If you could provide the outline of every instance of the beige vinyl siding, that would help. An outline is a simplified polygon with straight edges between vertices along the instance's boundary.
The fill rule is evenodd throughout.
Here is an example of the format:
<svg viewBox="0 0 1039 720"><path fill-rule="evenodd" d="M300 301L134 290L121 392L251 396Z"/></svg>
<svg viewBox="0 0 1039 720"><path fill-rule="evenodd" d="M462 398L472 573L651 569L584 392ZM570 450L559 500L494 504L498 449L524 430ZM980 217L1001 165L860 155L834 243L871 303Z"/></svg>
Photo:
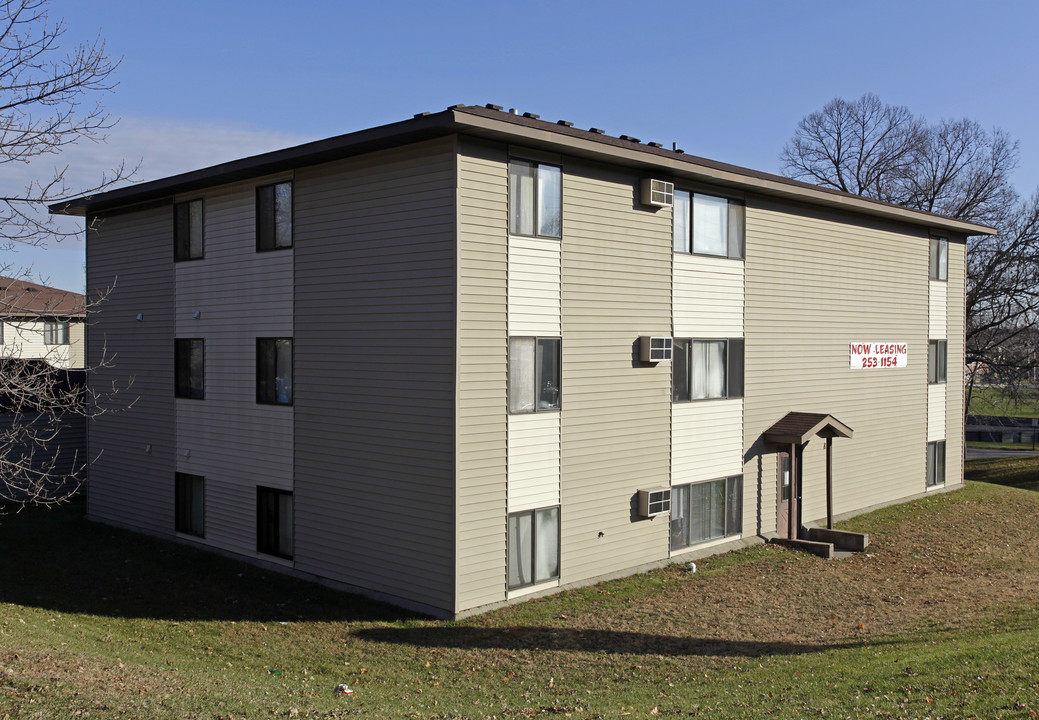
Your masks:
<svg viewBox="0 0 1039 720"><path fill-rule="evenodd" d="M509 240L508 293L508 324L510 336L560 336L560 241L512 236Z"/></svg>
<svg viewBox="0 0 1039 720"><path fill-rule="evenodd" d="M256 403L256 337L293 337L293 250L256 253L255 187L288 178L281 176L224 186L201 195L189 195L177 200L204 199L204 259L176 262L175 337L205 339L205 400L176 398L176 470L206 477L206 543L235 552L256 555L256 486L293 490L293 407Z"/></svg>
<svg viewBox="0 0 1039 720"><path fill-rule="evenodd" d="M115 383L124 387L132 377L132 386L104 404L120 411L102 414L91 422L88 432L89 453L94 460L88 496L88 518L141 530L169 534L173 532L174 423L173 346L173 219L171 206L167 206L109 217L87 226L87 297L110 291L106 299L90 311L89 321L97 324L88 335L88 364L97 368L89 377L90 386L104 393Z"/></svg>
<svg viewBox="0 0 1039 720"><path fill-rule="evenodd" d="M743 473L742 425L743 399L727 399L674 403L672 407L672 440L671 485L678 485Z"/></svg>
<svg viewBox="0 0 1039 720"><path fill-rule="evenodd" d="M965 403L964 396L964 364L965 304L964 300L966 267L966 244L964 239L952 237L949 243L949 276L948 280L949 302L947 307L948 319L948 354L946 392L946 485L957 485L963 482Z"/></svg>
<svg viewBox="0 0 1039 720"><path fill-rule="evenodd" d="M449 138L387 150L297 171L295 178L295 566L300 570L340 580L436 612L453 611L454 539L455 205L454 141Z"/></svg>
<svg viewBox="0 0 1039 720"><path fill-rule="evenodd" d="M46 322L42 320L23 319L10 319L3 322L3 342L0 348L0 356L5 357L27 359L43 359L55 367L63 369L81 369L85 367L85 325L82 319L69 321L69 343L62 345L48 345L45 341Z"/></svg>
<svg viewBox="0 0 1039 720"><path fill-rule="evenodd" d="M948 322L948 312L949 282L939 281L929 281L929 323L928 330L930 339L945 339L949 329Z"/></svg>
<svg viewBox="0 0 1039 720"><path fill-rule="evenodd" d="M738 260L674 253L673 305L674 309L674 337L722 338L743 336L744 318L744 263Z"/></svg>
<svg viewBox="0 0 1039 720"><path fill-rule="evenodd" d="M560 460L560 413L537 413L508 415L508 513L559 504Z"/></svg>
<svg viewBox="0 0 1039 720"><path fill-rule="evenodd" d="M750 487L761 482L762 492L759 508L745 507L745 521L753 521L760 511L762 533L775 531L775 454L762 448L761 433L790 411L829 413L854 430L854 439L834 439L834 512L839 514L897 499L920 491L924 482L923 449L926 441L928 308L928 236L925 229L884 223L752 196L747 201L746 318L745 479ZM909 355L907 368L860 370L849 369L850 342L908 342ZM823 440L815 437L807 445L803 481L803 521L825 517L825 479L821 464Z"/></svg>
<svg viewBox="0 0 1039 720"><path fill-rule="evenodd" d="M946 409L947 387L943 382L939 384L932 384L928 386L927 399L927 442L946 439L946 426L947 416Z"/></svg>
<svg viewBox="0 0 1039 720"><path fill-rule="evenodd" d="M638 519L633 505L638 489L669 484L670 452L670 362L644 366L638 362L637 341L641 335L667 335L671 327L671 214L668 210L654 211L632 204L641 175L569 159L563 163L562 328L561 582L578 581L668 557L669 530L666 521Z"/></svg>
<svg viewBox="0 0 1039 720"><path fill-rule="evenodd" d="M507 431L507 318L508 257L507 152L504 147L464 140L460 145L458 160L458 288L457 390L456 611L505 600L506 594Z"/></svg>

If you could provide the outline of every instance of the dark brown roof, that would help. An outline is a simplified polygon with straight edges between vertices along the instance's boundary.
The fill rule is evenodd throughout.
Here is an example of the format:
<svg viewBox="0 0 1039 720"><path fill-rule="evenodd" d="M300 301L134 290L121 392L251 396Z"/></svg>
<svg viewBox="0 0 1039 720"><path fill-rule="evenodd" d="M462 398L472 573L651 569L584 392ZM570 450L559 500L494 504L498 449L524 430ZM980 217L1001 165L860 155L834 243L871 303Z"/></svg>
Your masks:
<svg viewBox="0 0 1039 720"><path fill-rule="evenodd" d="M803 444L814 436L852 438L853 430L828 414L818 413L790 412L764 432L764 439L768 442L787 444Z"/></svg>
<svg viewBox="0 0 1039 720"><path fill-rule="evenodd" d="M595 129L583 130L563 121L549 122L529 113L520 116L494 107L456 105L436 113L420 113L412 119L359 131L99 194L64 201L50 206L51 213L84 216L122 207L148 203L226 183L325 162L438 137L461 134L532 146L664 174L871 215L968 235L995 234L991 228L905 208L782 177L650 145L627 136L613 137Z"/></svg>
<svg viewBox="0 0 1039 720"><path fill-rule="evenodd" d="M0 277L0 316L33 316L78 317L85 315L85 295L12 278Z"/></svg>

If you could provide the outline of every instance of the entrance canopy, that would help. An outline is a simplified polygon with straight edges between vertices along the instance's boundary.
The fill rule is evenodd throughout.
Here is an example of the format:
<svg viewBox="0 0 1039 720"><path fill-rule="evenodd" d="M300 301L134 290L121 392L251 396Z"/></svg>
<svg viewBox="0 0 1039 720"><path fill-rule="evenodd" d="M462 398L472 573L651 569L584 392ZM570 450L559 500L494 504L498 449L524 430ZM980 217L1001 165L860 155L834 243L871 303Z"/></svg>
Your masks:
<svg viewBox="0 0 1039 720"><path fill-rule="evenodd" d="M787 445L793 444L802 445L806 443L814 436L820 436L826 438L840 437L845 438L852 438L853 430L830 415L819 413L790 412L765 431L763 436L766 442Z"/></svg>

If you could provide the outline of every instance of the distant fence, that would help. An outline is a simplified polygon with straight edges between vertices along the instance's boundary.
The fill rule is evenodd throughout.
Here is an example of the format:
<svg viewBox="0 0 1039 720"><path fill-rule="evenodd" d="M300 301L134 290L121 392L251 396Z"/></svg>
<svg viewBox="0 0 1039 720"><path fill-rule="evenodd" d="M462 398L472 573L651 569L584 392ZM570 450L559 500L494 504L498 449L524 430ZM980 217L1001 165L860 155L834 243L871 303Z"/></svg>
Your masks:
<svg viewBox="0 0 1039 720"><path fill-rule="evenodd" d="M1035 443L1039 438L1039 427L1033 426L1033 418L1024 417L971 415L966 418L965 441L1009 443Z"/></svg>

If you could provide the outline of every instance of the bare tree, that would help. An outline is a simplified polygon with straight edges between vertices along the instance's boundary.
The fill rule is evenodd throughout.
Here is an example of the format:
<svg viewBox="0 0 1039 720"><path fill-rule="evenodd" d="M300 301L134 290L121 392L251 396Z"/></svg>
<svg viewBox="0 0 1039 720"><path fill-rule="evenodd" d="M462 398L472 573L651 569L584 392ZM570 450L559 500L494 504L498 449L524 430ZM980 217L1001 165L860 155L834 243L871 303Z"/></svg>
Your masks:
<svg viewBox="0 0 1039 720"><path fill-rule="evenodd" d="M0 250L10 250L18 244L41 245L83 232L46 213L47 205L74 194L81 195L106 189L130 176L122 165L99 179L92 187L70 187L67 167L59 164L41 171L43 163L60 160L62 150L81 141L101 141L114 123L101 104L105 93L114 87L113 74L119 62L110 59L100 38L88 44L63 46L66 29L63 21L50 19L47 0L0 0L0 166L7 166L6 180L26 174L10 172L14 167L28 166L33 178L17 187L0 187ZM0 503L49 504L69 498L83 480L88 458L60 446L68 426L100 412L96 395L87 391L81 378L57 365L52 357L29 359L8 356L0 358ZM34 306L25 295L25 285L6 282L0 295L4 326L30 328L46 317L57 317L55 308ZM12 263L0 263L4 275L12 274Z"/></svg>
<svg viewBox="0 0 1039 720"><path fill-rule="evenodd" d="M932 125L913 115L906 107L885 105L875 94L867 94L852 102L838 98L801 120L794 135L780 154L785 175L828 187L966 221L988 225L998 230L998 235L967 238L966 348L968 403L975 383L983 378L1011 397L1018 395L1036 363L1039 344L1039 192L1023 202L1010 181L1019 157L1018 143L1001 130L987 131L972 119L946 120Z"/></svg>

